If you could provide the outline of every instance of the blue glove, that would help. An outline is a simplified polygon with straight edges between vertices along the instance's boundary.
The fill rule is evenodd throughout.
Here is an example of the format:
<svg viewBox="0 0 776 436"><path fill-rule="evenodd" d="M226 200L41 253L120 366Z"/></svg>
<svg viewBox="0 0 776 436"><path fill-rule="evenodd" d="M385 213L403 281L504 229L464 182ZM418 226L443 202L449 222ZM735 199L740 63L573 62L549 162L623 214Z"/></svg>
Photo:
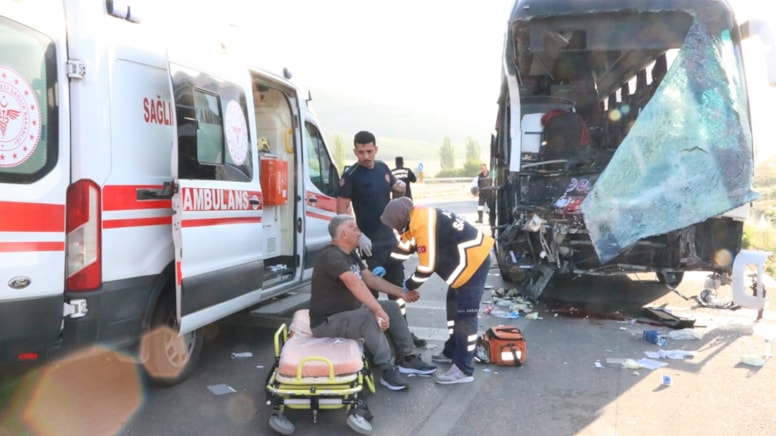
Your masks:
<svg viewBox="0 0 776 436"><path fill-rule="evenodd" d="M378 266L373 269L372 268L372 273L376 276L380 277L384 277L386 273L386 272L385 268L381 266Z"/></svg>
<svg viewBox="0 0 776 436"><path fill-rule="evenodd" d="M406 285L406 281L407 280L403 281L402 288L403 286L403 292L405 293L409 292L409 291Z"/></svg>

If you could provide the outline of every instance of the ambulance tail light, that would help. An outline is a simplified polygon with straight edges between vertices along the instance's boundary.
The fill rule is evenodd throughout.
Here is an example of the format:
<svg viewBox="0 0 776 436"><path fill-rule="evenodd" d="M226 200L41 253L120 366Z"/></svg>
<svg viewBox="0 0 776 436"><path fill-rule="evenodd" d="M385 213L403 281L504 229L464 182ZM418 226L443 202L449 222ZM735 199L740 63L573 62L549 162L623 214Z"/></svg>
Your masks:
<svg viewBox="0 0 776 436"><path fill-rule="evenodd" d="M102 283L101 270L101 194L99 186L91 180L79 180L68 188L67 194L66 217L66 250L67 256L66 289L70 291L86 291L98 288Z"/></svg>

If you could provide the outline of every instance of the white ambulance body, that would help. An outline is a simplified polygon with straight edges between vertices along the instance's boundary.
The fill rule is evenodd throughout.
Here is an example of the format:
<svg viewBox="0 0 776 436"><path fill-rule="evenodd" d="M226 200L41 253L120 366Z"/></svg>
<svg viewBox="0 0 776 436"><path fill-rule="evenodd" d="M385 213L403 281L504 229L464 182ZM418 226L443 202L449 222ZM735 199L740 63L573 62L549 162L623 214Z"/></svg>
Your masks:
<svg viewBox="0 0 776 436"><path fill-rule="evenodd" d="M64 0L0 0L0 362L39 361L85 346L100 344L123 347L142 343L140 354L151 376L162 383L177 383L189 374L202 345L201 327L275 296L309 285L312 261L328 240L327 224L335 214L338 175L311 110L297 88L284 78L240 64L223 52L218 41L206 41L202 35L177 35L178 44L167 44L165 37L133 19L130 9L112 1ZM146 334L162 324L173 328L158 334Z"/></svg>

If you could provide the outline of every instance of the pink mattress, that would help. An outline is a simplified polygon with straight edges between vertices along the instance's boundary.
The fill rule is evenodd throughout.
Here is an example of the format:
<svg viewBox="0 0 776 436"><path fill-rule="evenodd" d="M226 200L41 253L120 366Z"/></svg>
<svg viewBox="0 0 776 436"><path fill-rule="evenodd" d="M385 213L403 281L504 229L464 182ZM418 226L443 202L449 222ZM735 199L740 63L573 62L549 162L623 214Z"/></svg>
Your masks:
<svg viewBox="0 0 776 436"><path fill-rule="evenodd" d="M298 310L294 315L291 326L291 336L281 350L278 373L287 377L296 377L298 365L303 359L313 357L320 357L324 359L312 359L304 363L302 370L302 377L329 377L329 366L325 359L331 362L334 368L334 375L339 376L353 374L361 370L363 366L362 352L358 342L354 340L342 338L316 338L312 336L309 326L309 310Z"/></svg>

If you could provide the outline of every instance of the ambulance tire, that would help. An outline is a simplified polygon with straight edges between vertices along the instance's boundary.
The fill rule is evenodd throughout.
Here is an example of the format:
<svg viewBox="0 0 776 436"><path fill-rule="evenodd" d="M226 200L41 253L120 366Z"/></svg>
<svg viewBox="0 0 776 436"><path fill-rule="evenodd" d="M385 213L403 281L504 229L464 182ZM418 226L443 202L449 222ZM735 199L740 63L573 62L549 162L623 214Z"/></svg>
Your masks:
<svg viewBox="0 0 776 436"><path fill-rule="evenodd" d="M184 335L177 335L178 327L174 298L163 297L152 318L152 330L147 339L148 347L147 359L144 363L145 372L152 383L163 386L172 386L180 383L187 379L193 371L199 358L204 340L204 335L201 328Z"/></svg>

